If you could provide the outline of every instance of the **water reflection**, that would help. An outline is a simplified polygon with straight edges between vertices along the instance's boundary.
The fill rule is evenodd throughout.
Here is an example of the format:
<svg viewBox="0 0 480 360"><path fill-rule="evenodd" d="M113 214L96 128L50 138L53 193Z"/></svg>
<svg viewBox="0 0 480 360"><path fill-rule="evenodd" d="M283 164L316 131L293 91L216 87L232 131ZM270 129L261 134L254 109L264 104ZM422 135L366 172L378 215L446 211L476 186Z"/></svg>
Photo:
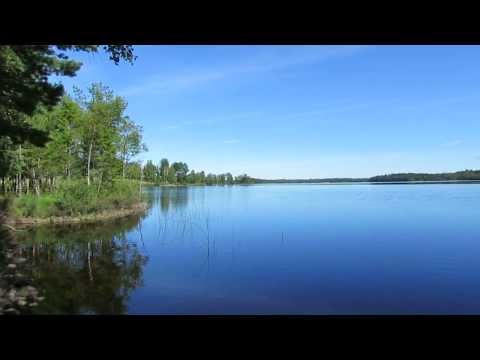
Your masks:
<svg viewBox="0 0 480 360"><path fill-rule="evenodd" d="M32 277L36 286L46 295L46 300L34 311L43 314L125 314L129 312L128 306L133 291L143 286L143 271L148 259L142 233L142 221L149 216L154 208L158 208L162 216L157 219L166 229L171 216L176 215L187 207L189 199L188 187L165 187L160 189L156 188L146 189L149 194L148 200L150 207L147 213L95 225L45 226L16 233L17 239L20 245L20 255L27 259L27 275ZM185 223L182 228L185 233ZM0 257L0 263L4 260Z"/></svg>
<svg viewBox="0 0 480 360"><path fill-rule="evenodd" d="M351 185L265 185L226 187L149 187L144 190L151 195L151 207L144 216L124 219L105 225L53 229L39 228L19 236L33 276L40 291L46 290L46 300L35 310L40 313L157 314L458 314L480 313L480 255L478 219L480 215L480 186L463 185L393 185L383 186Z"/></svg>
<svg viewBox="0 0 480 360"><path fill-rule="evenodd" d="M165 187L160 190L162 191L156 193L160 198L160 208L163 214L167 212L172 208L173 209L185 208L188 203L188 198L189 194L188 187Z"/></svg>
<svg viewBox="0 0 480 360"><path fill-rule="evenodd" d="M141 237L140 216L134 216L109 223L93 226L73 226L53 228L42 227L19 235L23 255L31 266L32 276L37 286L46 293L46 301L36 310L40 313L95 314L123 314L128 312L128 299L134 289L143 285L143 268L148 259L139 247L142 242L135 239ZM138 231L133 231L136 227Z"/></svg>

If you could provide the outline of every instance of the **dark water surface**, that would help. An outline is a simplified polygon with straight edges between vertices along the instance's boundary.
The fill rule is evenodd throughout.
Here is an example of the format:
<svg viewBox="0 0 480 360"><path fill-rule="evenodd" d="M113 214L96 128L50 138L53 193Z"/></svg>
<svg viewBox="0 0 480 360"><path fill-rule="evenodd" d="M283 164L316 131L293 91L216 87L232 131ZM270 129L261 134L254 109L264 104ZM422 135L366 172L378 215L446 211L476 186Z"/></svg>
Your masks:
<svg viewBox="0 0 480 360"><path fill-rule="evenodd" d="M36 310L43 313L150 314L480 314L480 185L471 184L377 185L362 184L336 185L269 185L252 186L148 188L153 204L146 214L102 225L56 229L42 228L22 234L20 238L38 288L46 290L46 300Z"/></svg>

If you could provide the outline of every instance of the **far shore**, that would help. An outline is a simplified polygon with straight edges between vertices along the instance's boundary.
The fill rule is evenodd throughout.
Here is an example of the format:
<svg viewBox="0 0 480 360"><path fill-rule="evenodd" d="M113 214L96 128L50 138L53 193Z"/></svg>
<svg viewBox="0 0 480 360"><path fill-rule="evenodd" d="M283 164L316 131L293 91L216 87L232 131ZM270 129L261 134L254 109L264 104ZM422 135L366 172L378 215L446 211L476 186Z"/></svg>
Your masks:
<svg viewBox="0 0 480 360"><path fill-rule="evenodd" d="M407 184L454 184L458 183L473 184L480 184L480 180L439 180L427 181L429 180L421 181L350 181L324 181L294 180L279 181L277 180L261 180L263 181L245 184L232 184L228 185L226 184L222 185L216 184L209 185L203 184L191 184L187 183L183 184L166 184L144 183L144 185L158 187L180 187L203 186L237 186L239 185L243 186L248 185L273 185L277 184L286 185L290 184L315 185L350 185L357 184L362 185Z"/></svg>

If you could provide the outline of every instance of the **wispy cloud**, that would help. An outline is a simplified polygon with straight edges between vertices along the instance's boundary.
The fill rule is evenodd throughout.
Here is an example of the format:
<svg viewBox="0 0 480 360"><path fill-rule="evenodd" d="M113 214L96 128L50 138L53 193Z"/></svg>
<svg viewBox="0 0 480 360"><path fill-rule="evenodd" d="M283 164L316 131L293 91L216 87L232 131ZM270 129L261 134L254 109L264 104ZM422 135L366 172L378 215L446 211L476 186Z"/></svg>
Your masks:
<svg viewBox="0 0 480 360"><path fill-rule="evenodd" d="M262 113L261 111L250 111L248 112L242 112L230 114L220 115L216 115L204 120L200 120L199 123L212 124L217 122L234 121L239 121L251 118L254 118L263 114Z"/></svg>
<svg viewBox="0 0 480 360"><path fill-rule="evenodd" d="M148 93L165 93L193 88L198 86L236 76L243 75L281 70L293 66L302 65L314 63L334 57L349 56L362 50L367 46L297 46L293 48L277 47L273 48L267 47L265 52L260 54L254 58L238 63L214 69L210 68L206 69L192 69L179 73L171 75L159 74L151 76L149 79L139 84L128 87L119 92L123 96L133 96Z"/></svg>
<svg viewBox="0 0 480 360"><path fill-rule="evenodd" d="M438 108L451 106L456 105L467 102L476 101L480 98L480 92L470 92L465 94L461 94L457 96L449 97L436 97L423 99L420 101L412 101L402 104L398 104L398 108L401 108L407 110L415 110L428 109L433 107Z"/></svg>
<svg viewBox="0 0 480 360"><path fill-rule="evenodd" d="M176 129L180 127L179 125L168 125L164 127L167 129Z"/></svg>
<svg viewBox="0 0 480 360"><path fill-rule="evenodd" d="M461 140L455 139L457 140L452 140L442 144L443 147L449 147L447 148L455 147L462 144L464 142Z"/></svg>
<svg viewBox="0 0 480 360"><path fill-rule="evenodd" d="M216 123L228 121L237 121L239 120L253 118L262 114L260 111L252 111L246 112L233 113L222 115L215 115L209 116L205 118L200 118L193 120L180 121L176 123L163 126L163 128L170 130L195 126L198 125L204 126L205 125L212 125Z"/></svg>
<svg viewBox="0 0 480 360"><path fill-rule="evenodd" d="M173 75L160 75L154 76L149 80L145 81L144 83L123 89L120 93L123 96L132 96L150 92L159 93L185 89L198 85L225 77L225 73L212 71L211 72L197 73L188 73Z"/></svg>

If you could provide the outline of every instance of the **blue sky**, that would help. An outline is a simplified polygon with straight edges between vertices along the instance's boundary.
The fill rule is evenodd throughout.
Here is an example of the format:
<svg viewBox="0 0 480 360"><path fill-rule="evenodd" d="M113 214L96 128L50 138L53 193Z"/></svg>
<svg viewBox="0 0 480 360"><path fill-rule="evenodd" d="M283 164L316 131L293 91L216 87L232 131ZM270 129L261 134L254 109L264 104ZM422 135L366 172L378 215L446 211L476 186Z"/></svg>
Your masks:
<svg viewBox="0 0 480 360"><path fill-rule="evenodd" d="M480 168L480 46L192 46L135 46L137 60L133 66L126 64L115 66L105 54L73 54L73 58L83 61L84 65L76 77L61 79L69 92L74 84L84 89L93 82L102 82L128 101L127 114L142 126L149 151L140 157L158 163L163 156L172 161L185 161L191 169L215 173L231 172L234 176L242 173L261 178L294 178L361 177L396 172L438 172Z"/></svg>

